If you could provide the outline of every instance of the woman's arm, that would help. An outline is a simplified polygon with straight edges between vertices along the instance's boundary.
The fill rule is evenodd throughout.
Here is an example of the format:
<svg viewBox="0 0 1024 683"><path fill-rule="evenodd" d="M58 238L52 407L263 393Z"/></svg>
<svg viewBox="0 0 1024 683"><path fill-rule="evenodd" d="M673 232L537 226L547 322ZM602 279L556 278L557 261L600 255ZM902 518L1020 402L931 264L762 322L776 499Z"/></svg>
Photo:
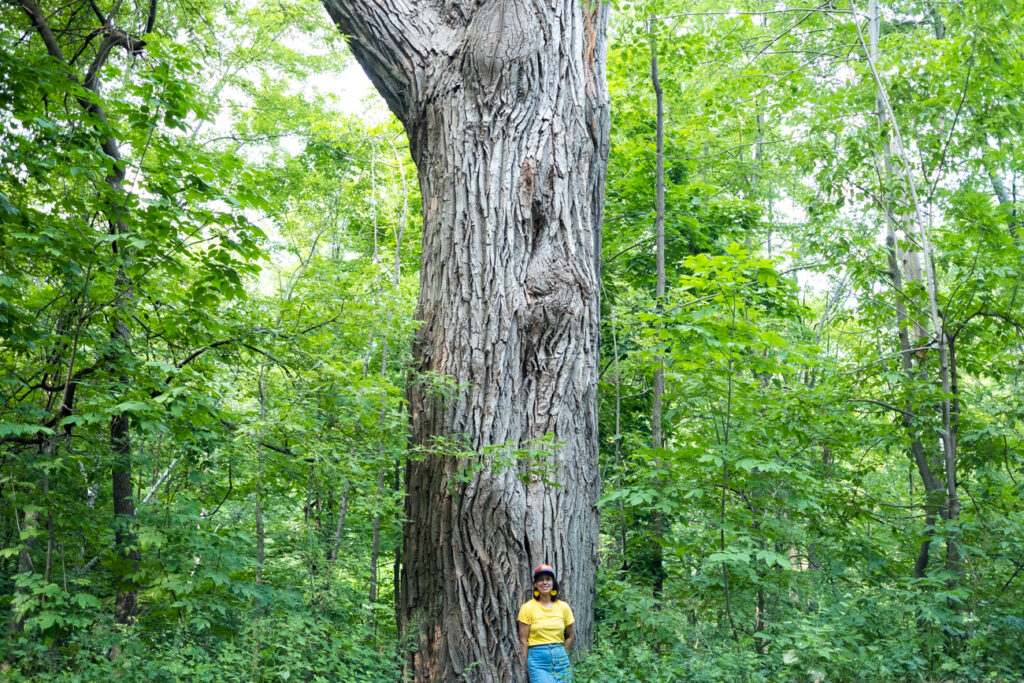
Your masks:
<svg viewBox="0 0 1024 683"><path fill-rule="evenodd" d="M565 627L565 637L564 646L566 650L570 649L574 640L574 626L575 625L571 624Z"/></svg>
<svg viewBox="0 0 1024 683"><path fill-rule="evenodd" d="M531 625L521 622L517 622L519 638L523 653L523 661L525 667L528 657L528 650L529 648L528 643Z"/></svg>

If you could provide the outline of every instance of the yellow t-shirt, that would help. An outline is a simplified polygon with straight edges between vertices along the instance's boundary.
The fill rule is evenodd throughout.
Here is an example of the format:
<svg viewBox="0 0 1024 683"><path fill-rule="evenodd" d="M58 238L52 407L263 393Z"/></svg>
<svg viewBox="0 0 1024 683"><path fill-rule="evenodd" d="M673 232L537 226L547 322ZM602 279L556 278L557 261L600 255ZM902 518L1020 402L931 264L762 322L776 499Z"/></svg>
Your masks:
<svg viewBox="0 0 1024 683"><path fill-rule="evenodd" d="M546 609L536 600L529 600L520 609L517 620L530 626L528 646L547 644L564 643L564 629L574 623L574 617L571 609L567 603L561 600L554 602L550 609Z"/></svg>

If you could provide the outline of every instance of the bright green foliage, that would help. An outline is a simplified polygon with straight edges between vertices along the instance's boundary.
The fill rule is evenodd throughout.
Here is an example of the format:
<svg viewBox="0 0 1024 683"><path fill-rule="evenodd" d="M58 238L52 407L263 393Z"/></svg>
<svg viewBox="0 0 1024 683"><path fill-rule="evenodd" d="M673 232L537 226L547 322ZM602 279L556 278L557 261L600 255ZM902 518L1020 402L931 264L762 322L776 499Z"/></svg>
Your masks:
<svg viewBox="0 0 1024 683"><path fill-rule="evenodd" d="M575 663L580 681L1015 681L1024 667L1024 441L1021 201L1024 9L996 1L881 3L877 70L894 116L881 123L865 3L815 5L657 1L614 3L608 65L613 108L605 227L600 415L603 487L595 650ZM106 33L88 2L43 7L60 52L58 59L16 1L0 4L0 592L11 626L0 646L0 671L11 680L399 680L402 652L393 610L406 452L405 382L430 382L443 392L449 378L415 376L409 354L421 226L415 171L397 122L370 123L345 114L324 87L350 60L319 4L292 0L271 5L229 2L158 6L153 31L142 37L148 6L95 5L136 42L96 59ZM667 295L654 301L654 100L649 73L653 48L665 97ZM651 377L665 360L664 449L651 449ZM940 435L955 431L954 475L961 510L950 516ZM943 390L928 291L936 296L953 382ZM129 471L135 513L114 517L113 471ZM934 247L935 281L913 270L924 226ZM536 459L537 448L494 448L493 463ZM115 601L136 594L140 608L126 623L115 622ZM928 494L913 454L918 445L940 488ZM119 450L110 429L127 415L131 447Z"/></svg>
<svg viewBox="0 0 1024 683"><path fill-rule="evenodd" d="M877 87L868 65L867 3L787 9L779 4L619 3L609 63L613 113L606 254L602 392L604 568L599 586L597 651L580 667L583 680L1008 680L1018 676L1020 628L1021 425L1019 376L1023 308L1018 290L1022 259L1014 184L1019 168L1021 72L1010 55L1020 43L1020 9L999 3L882 5L878 67L911 161L908 175L894 147L892 123L881 129L875 116ZM925 207L935 251L938 304L952 353L956 480L962 509L957 519L926 521L926 510L943 510L945 496L927 497L909 448L916 437L941 481L946 476L938 436L942 390L935 350L913 349L910 371L903 369L897 330L902 324L913 346L928 346L913 320L927 323L927 281L907 270L900 290L888 278L885 211L891 211L901 251L913 251L918 232L905 179L909 174ZM649 63L653 44L666 103L666 219L668 295L653 302L654 112ZM658 358L666 358L665 449L650 449L651 379ZM932 539L922 577L914 578L915 561L924 540ZM673 522L660 538L652 536L655 511ZM896 305L906 306L910 319L897 320ZM863 46L850 9L859 11ZM664 594L649 593L661 576Z"/></svg>
<svg viewBox="0 0 1024 683"><path fill-rule="evenodd" d="M66 7L50 17L63 56L81 54L81 67L60 65L16 6L2 7L0 185L0 481L2 490L0 584L12 628L0 649L5 679L106 680L126 676L155 680L395 680L395 629L390 607L400 499L393 489L403 454L405 423L401 402L412 323L410 278L391 284L396 231L405 230L400 256L412 260L418 224L411 166L394 125L371 129L313 100L288 94L292 83L341 66L340 41L313 3L292 3L261 10L219 5L159 8L154 29L134 56L116 44L90 89L83 88L95 49L76 29L96 21L87 5ZM136 514L114 518L110 471L129 467ZM379 518L379 594L369 601L370 529ZM114 597L125 591L137 593L140 609L127 624L114 625ZM112 449L111 419L129 415L131 444L127 456ZM145 15L123 6L112 22L130 32L145 23ZM115 531L128 534L129 547L115 547ZM288 37L320 57L282 45Z"/></svg>

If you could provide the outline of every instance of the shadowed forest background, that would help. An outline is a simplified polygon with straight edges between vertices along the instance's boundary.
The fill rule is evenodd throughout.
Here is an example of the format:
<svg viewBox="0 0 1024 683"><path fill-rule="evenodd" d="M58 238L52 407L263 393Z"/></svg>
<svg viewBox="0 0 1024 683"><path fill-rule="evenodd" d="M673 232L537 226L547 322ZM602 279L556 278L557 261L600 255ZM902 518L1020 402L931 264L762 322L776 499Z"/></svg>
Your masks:
<svg viewBox="0 0 1024 683"><path fill-rule="evenodd" d="M593 651L574 655L578 681L1011 681L1024 671L1024 251L1019 193L1024 165L1024 6L995 0L784 3L679 1L614 3L608 37L611 132L602 252L600 403L601 530ZM405 463L440 453L407 448L406 390L412 383L442 395L454 391L450 378L417 372L411 361L422 220L416 176L403 129L378 103L355 104L338 86L353 60L319 2L138 2L1 0L0 22L0 596L5 612L0 671L9 680L397 681L410 640L399 635L395 615ZM492 462L544 477L552 442L496 450ZM664 295L658 295L658 227L664 240ZM464 475L472 478L480 461L466 456Z"/></svg>

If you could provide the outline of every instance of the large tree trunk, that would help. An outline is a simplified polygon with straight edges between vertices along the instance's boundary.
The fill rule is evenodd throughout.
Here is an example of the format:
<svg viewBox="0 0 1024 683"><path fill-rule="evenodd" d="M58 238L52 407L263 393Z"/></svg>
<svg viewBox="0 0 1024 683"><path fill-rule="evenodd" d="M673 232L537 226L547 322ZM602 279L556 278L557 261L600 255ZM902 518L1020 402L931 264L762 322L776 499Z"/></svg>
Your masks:
<svg viewBox="0 0 1024 683"><path fill-rule="evenodd" d="M568 0L470 0L441 3L430 0L325 0L326 8L348 39L352 50L405 128L419 173L424 224L418 319L423 321L413 348L419 370L449 377L455 385L443 393L417 383L409 391L413 443L432 453L408 463L400 625L417 643L409 661L416 680L512 681L526 679L514 625L519 605L529 595L530 567L543 561L556 566L565 596L577 615L577 641L584 649L590 644L598 529L597 403L599 237L607 153L608 108L604 69L606 7ZM495 463L496 447L525 448L549 433L559 445L541 459L550 470L540 477L524 464ZM452 445L464 441L463 458L452 454Z"/></svg>

